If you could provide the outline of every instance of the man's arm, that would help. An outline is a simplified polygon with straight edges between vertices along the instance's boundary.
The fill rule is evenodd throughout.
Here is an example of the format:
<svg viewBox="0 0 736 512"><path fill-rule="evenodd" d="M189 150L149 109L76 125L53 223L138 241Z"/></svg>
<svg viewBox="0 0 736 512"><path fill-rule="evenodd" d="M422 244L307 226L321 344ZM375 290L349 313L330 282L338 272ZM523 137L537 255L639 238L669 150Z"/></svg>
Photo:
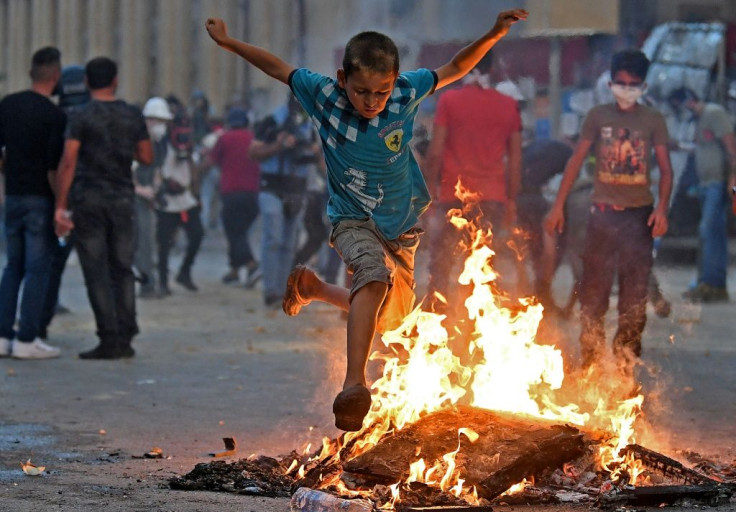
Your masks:
<svg viewBox="0 0 736 512"><path fill-rule="evenodd" d="M440 125L434 124L432 133L432 137L428 146L425 160L424 171L425 180L432 198L437 200L439 192L442 161L442 157L447 137L447 128Z"/></svg>
<svg viewBox="0 0 736 512"><path fill-rule="evenodd" d="M545 219L544 224L545 229L552 235L555 231L561 233L564 229L564 207L566 199L579 174L581 168L591 148L593 141L585 139L580 139L572 155L567 162L556 198L555 202Z"/></svg>
<svg viewBox="0 0 736 512"><path fill-rule="evenodd" d="M154 154L153 153L153 147L150 139L144 139L139 141L136 146L135 160L142 164L146 165L150 165L153 161Z"/></svg>
<svg viewBox="0 0 736 512"><path fill-rule="evenodd" d="M435 70L438 77L437 90L452 83L461 78L471 71L487 52L504 36L508 33L510 26L520 20L525 20L529 13L521 8L500 12L492 29L470 44L462 49L448 62Z"/></svg>
<svg viewBox="0 0 736 512"><path fill-rule="evenodd" d="M67 139L64 146L64 149L60 163L56 173L56 207L55 212L56 230L57 236L63 236L69 232L74 226L67 213L68 205L68 195L74 176L80 145L80 141L73 139Z"/></svg>
<svg viewBox="0 0 736 512"><path fill-rule="evenodd" d="M281 131L272 143L268 143L258 139L253 139L249 148L249 157L256 161L261 162L277 155L287 149L293 148L296 143L296 138L287 132Z"/></svg>
<svg viewBox="0 0 736 512"><path fill-rule="evenodd" d="M228 35L226 26L223 20L216 18L208 18L205 24L205 28L212 39L221 47L238 55L268 75L275 79L288 85L288 78L290 74L295 68L278 57L264 49L233 38Z"/></svg>
<svg viewBox="0 0 736 512"><path fill-rule="evenodd" d="M730 166L730 170L728 180L729 186L729 190L732 190L732 187L736 186L736 135L732 132L731 132L724 135L721 140L726 151Z"/></svg>
<svg viewBox="0 0 736 512"><path fill-rule="evenodd" d="M656 238L662 236L667 232L668 226L667 214L668 216L669 203L673 182L673 173L670 162L669 151L667 145L658 145L654 147L655 156L659 169L660 174L659 187L659 196L658 203L648 220L648 224L652 229L652 236Z"/></svg>

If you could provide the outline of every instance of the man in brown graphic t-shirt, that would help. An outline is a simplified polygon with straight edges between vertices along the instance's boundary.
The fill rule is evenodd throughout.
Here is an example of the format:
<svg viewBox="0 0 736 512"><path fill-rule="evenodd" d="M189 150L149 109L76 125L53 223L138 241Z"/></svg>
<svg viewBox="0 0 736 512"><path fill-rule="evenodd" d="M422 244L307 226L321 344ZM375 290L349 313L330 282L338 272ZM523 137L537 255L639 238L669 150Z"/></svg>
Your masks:
<svg viewBox="0 0 736 512"><path fill-rule="evenodd" d="M611 88L617 103L597 106L589 112L583 124L580 140L566 167L556 200L545 221L545 227L549 232L562 231L564 227L564 203L591 148L596 156L595 180L591 199L592 203L583 256L583 272L580 294L582 330L580 335L582 366L586 368L599 361L605 350L604 316L607 310L614 276L619 275L618 328L613 341L613 352L624 375L631 377L634 361L641 353L641 339L646 320L647 285L653 261L652 254L653 238L661 236L667 231L667 208L672 185L672 173L667 146L668 134L663 116L653 109L637 103L644 90L649 61L641 51L622 51L613 56L611 68ZM660 172L659 201L655 209L651 186L649 158L653 149Z"/></svg>

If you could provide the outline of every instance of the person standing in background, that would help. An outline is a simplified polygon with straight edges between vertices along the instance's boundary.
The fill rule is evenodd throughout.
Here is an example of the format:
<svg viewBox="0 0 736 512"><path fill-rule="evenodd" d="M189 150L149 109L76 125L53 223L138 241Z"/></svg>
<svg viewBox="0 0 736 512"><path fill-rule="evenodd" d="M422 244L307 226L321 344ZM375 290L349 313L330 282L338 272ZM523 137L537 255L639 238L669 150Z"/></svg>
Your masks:
<svg viewBox="0 0 736 512"><path fill-rule="evenodd" d="M86 64L85 75L92 99L69 121L62 159L57 172L57 192L55 218L57 235L64 236L74 228L77 249L91 306L95 316L99 345L78 355L82 359L116 359L133 357L132 339L139 331L136 319L135 298L135 281L132 268L134 253L134 186L131 167L134 159L143 164L153 163L153 151L141 110L115 97L118 81L116 63L107 57L96 57Z"/></svg>
<svg viewBox="0 0 736 512"><path fill-rule="evenodd" d="M39 337L45 340L48 339L48 329L55 315L70 311L59 302L59 294L61 286L63 272L74 245L74 237L72 233L53 246L48 288L43 308ZM84 67L79 65L71 65L63 68L57 88L59 99L59 105L69 118L91 99L84 80Z"/></svg>
<svg viewBox="0 0 736 512"><path fill-rule="evenodd" d="M190 119L175 116L170 127L165 153L156 181L158 185L155 202L157 219L156 228L156 236L158 251L159 295L163 297L171 295L171 291L168 285L168 257L177 231L180 227L185 231L187 242L185 253L175 278L176 282L191 292L195 292L199 290L191 278L191 268L201 245L204 233L201 221L199 204L196 194L196 170L192 160L193 143Z"/></svg>
<svg viewBox="0 0 736 512"><path fill-rule="evenodd" d="M252 159L260 162L261 174L259 198L259 209L262 221L261 264L263 275L263 297L266 307L277 307L281 302L289 274L294 263L298 233L306 198L306 182L310 167L316 162L320 149L311 121L297 100L292 95L286 104L280 107L256 127L254 140L249 153Z"/></svg>
<svg viewBox="0 0 736 512"><path fill-rule="evenodd" d="M30 74L32 84L31 89L6 96L0 103L0 153L5 184L5 231L7 239L7 263L0 282L0 357L12 355L16 359L42 359L59 357L60 349L46 344L39 337L54 245L53 215L55 170L61 156L64 143L65 113L49 99L61 76L61 54L56 47L44 47L33 53ZM14 329L21 283L23 287L18 330Z"/></svg>
<svg viewBox="0 0 736 512"><path fill-rule="evenodd" d="M245 285L249 288L253 287L261 275L260 269L251 249L249 237L251 227L258 215L258 196L260 173L259 163L249 157L249 149L254 137L253 132L248 129L249 119L245 109L233 106L226 115L227 130L217 141L205 161L206 166L217 165L220 169L220 193L222 204L221 218L227 240L229 269L222 279L225 284L233 283L239 281L239 272L242 267L246 268Z"/></svg>
<svg viewBox="0 0 736 512"><path fill-rule="evenodd" d="M463 80L463 87L445 92L438 100L432 136L427 152L425 174L436 212L443 214L452 208L462 207L461 201L455 197L455 188L458 181L467 189L479 195L479 206L484 219L491 222L493 230L493 247L499 257L508 256L509 261L514 259L505 246L505 240L516 221L516 198L521 184L522 138L522 126L517 100L495 90L491 85L489 74L492 66L492 53L488 53ZM432 251L430 258L430 290L438 292L446 298L451 290L451 277L455 287L457 276L451 276L452 265L456 260L443 251ZM460 240L459 231L443 218L439 226L430 233L433 246L455 250Z"/></svg>
<svg viewBox="0 0 736 512"><path fill-rule="evenodd" d="M736 139L731 121L727 111L720 105L702 101L691 89L683 87L675 90L668 97L669 104L677 111L688 110L696 119L695 164L699 182L698 186L701 211L701 217L698 230L700 239L697 278L690 288L683 293L683 297L693 302L725 302L729 300L726 284L728 260L728 247L727 216L732 188L736 183Z"/></svg>
<svg viewBox="0 0 736 512"><path fill-rule="evenodd" d="M153 150L153 162L149 165L144 164L135 166L134 171L136 227L136 245L134 261L142 280L139 291L139 298L148 298L159 297L155 288L154 263L156 220L154 207L155 199L155 179L158 174L166 156L168 125L173 119L173 115L165 99L158 97L152 97L145 104L143 110L147 128L152 140Z"/></svg>
<svg viewBox="0 0 736 512"><path fill-rule="evenodd" d="M650 61L640 50L628 50L614 54L611 63L611 90L616 102L597 106L589 111L583 123L579 139L572 155L567 162L555 202L545 219L545 229L551 234L565 230L565 203L591 150L595 152L595 175L591 199L592 203L584 241L582 279L580 284L581 324L580 343L581 365L584 370L600 365L606 353L605 317L615 276L618 275L618 327L613 339L613 354L622 377L632 379L634 367L642 352L642 335L647 321L646 304L653 259L653 238L663 236L669 227L667 213L672 185L672 171L669 157L667 125L661 113L637 102L644 92ZM651 185L650 153L655 155L660 174L658 202L655 208ZM641 148L642 160L634 160L626 148L632 141Z"/></svg>

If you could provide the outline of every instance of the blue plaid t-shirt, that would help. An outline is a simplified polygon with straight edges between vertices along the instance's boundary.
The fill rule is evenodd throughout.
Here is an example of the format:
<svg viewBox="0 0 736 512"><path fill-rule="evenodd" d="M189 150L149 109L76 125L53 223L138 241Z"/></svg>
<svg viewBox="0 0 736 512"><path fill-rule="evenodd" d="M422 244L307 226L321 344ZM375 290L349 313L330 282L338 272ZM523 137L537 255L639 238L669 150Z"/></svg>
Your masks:
<svg viewBox="0 0 736 512"><path fill-rule="evenodd" d="M376 118L366 119L356 111L335 79L302 68L293 71L289 78L289 84L296 97L317 127L321 138L327 167L329 199L327 213L333 224L341 220L372 218L382 233L389 239L394 239L413 227L430 202L430 197L422 174L410 148L414 121L419 103L434 91L437 81L436 73L427 69L401 73L385 108Z"/></svg>

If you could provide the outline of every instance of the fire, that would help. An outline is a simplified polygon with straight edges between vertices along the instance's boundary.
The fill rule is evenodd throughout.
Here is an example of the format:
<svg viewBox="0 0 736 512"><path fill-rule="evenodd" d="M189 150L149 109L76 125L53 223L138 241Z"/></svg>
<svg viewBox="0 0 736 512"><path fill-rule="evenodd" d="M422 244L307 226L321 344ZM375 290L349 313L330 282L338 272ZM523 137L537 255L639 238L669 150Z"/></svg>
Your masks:
<svg viewBox="0 0 736 512"><path fill-rule="evenodd" d="M620 449L633 441L633 423L641 409L642 395L612 406L612 394L597 395L598 406L593 412L583 412L577 403L560 403L556 393L562 387L564 376L562 352L557 347L536 342L536 333L543 316L543 307L531 298L520 299L508 307L511 300L499 293L496 283L498 276L492 265L494 254L491 248L492 233L473 217L479 199L458 183L455 194L465 202L463 208L448 211L448 221L468 235L463 246L468 252L459 281L473 291L464 303L473 326L471 334L456 327L449 334L445 326L446 316L416 308L397 330L383 334L384 349L371 355L371 359L383 362L383 375L372 384L373 403L362 432L345 434L337 447L325 439L319 461L331 455L350 460L375 445L386 435L416 421L425 415L462 401L477 407L526 415L584 426L607 424L605 429L611 432L610 441L602 448L598 458L600 467L610 473L613 481L626 474L630 483L634 483L641 470L637 462L619 455ZM393 498L383 509L389 509L399 502L401 485L419 482L438 487L472 503L478 503L475 490L463 487L464 480L456 468L455 458L461 448L458 442L458 448L435 461L426 461L418 455L406 479L391 487ZM459 429L458 440L463 434L473 443L478 435L467 429ZM453 348L460 338L466 352L458 355ZM579 403L591 404L591 397L587 396ZM519 485L522 491L526 483L522 481ZM440 301L447 303L447 299L439 296ZM343 446L351 448L341 452Z"/></svg>

